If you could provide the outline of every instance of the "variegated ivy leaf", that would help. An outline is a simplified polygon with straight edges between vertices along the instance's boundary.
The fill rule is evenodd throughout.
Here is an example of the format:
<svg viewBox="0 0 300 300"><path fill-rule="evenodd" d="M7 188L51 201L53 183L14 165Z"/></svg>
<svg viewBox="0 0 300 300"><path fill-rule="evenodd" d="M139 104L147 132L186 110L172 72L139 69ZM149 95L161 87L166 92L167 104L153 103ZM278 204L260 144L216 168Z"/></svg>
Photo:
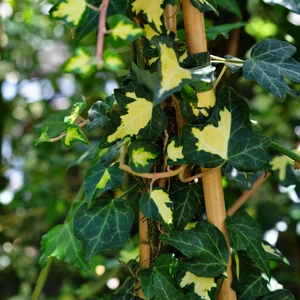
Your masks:
<svg viewBox="0 0 300 300"><path fill-rule="evenodd" d="M143 140L137 140L133 142L132 142L129 147L128 149L129 163L130 166L133 171L142 173L145 172L150 172L150 171L154 164L158 161L161 154L161 152L160 147L155 146Z"/></svg>
<svg viewBox="0 0 300 300"><path fill-rule="evenodd" d="M109 49L106 49L103 54L104 66L107 70L114 72L124 67L124 63L120 55L113 50Z"/></svg>
<svg viewBox="0 0 300 300"><path fill-rule="evenodd" d="M86 191L86 197L88 208L92 205L94 199L108 190L114 190L119 187L121 183L123 178L123 174L122 170L117 167L113 166L108 168L101 164L97 164L88 169L87 173L84 179L84 183Z"/></svg>
<svg viewBox="0 0 300 300"><path fill-rule="evenodd" d="M112 117L108 125L107 130L104 135L101 142L100 147L105 147L114 142L127 136L135 136L139 135L143 137L143 139L152 141L156 139L162 131L166 129L167 125L167 118L160 106L154 106L152 100L152 94L146 87L137 83L131 83L123 88L115 90L115 96L121 110L121 115L113 111Z"/></svg>
<svg viewBox="0 0 300 300"><path fill-rule="evenodd" d="M73 105L73 108L71 114L65 117L64 120L65 124L74 124L75 121L86 106L84 98L82 98L82 102L78 102Z"/></svg>
<svg viewBox="0 0 300 300"><path fill-rule="evenodd" d="M155 27L158 32L161 33L161 26L163 25L162 20L162 19L164 12L163 5L165 1L163 0L154 0L150 1L138 0L133 0L131 3L131 8L133 12L137 15L141 12L146 16L148 23L152 23Z"/></svg>
<svg viewBox="0 0 300 300"><path fill-rule="evenodd" d="M289 261L288 260L277 248L265 241L262 241L262 245L263 249L267 252L269 259L278 260L283 262L288 265L290 265Z"/></svg>
<svg viewBox="0 0 300 300"><path fill-rule="evenodd" d="M114 247L122 246L128 239L134 218L134 213L132 208L127 201L120 199L112 199L105 197L103 197L98 199L90 209L87 209L86 203L84 203L80 206L75 215L73 220L74 232L75 237L80 240L85 250L87 260L90 261L93 256L98 252L110 249Z"/></svg>
<svg viewBox="0 0 300 300"><path fill-rule="evenodd" d="M170 139L168 144L167 146L167 150L168 162L167 160L168 165L172 166L176 165L185 164L188 162L186 158L184 156L182 151L183 151L182 139L178 137L173 137L175 138Z"/></svg>
<svg viewBox="0 0 300 300"><path fill-rule="evenodd" d="M179 272L178 276L180 277L179 282L181 288L187 288L194 292L196 294L202 299L215 299L218 291L218 286L216 281L215 278L211 278L199 277L190 272L183 269Z"/></svg>
<svg viewBox="0 0 300 300"><path fill-rule="evenodd" d="M174 203L171 200L167 192L166 192L161 188L156 188L149 194L144 194L140 199L140 208L146 218L152 219L162 223L167 230L170 231L174 228L173 221L173 207Z"/></svg>
<svg viewBox="0 0 300 300"><path fill-rule="evenodd" d="M106 113L110 108L110 106L104 102L103 102L99 100L92 105L89 110L88 113L89 121L88 119L87 127L88 131L90 131L99 126L101 127L105 126L107 122L107 118Z"/></svg>
<svg viewBox="0 0 300 300"><path fill-rule="evenodd" d="M71 26L78 26L82 24L86 18L87 14L87 10L86 1L84 0L59 0L57 4L52 7L50 11L50 15L54 18L61 20L62 20Z"/></svg>
<svg viewBox="0 0 300 300"><path fill-rule="evenodd" d="M67 124L66 129L66 134L62 139L63 144L67 147L72 147L72 145L76 142L80 142L85 144L89 144L89 142L79 126L74 124Z"/></svg>
<svg viewBox="0 0 300 300"><path fill-rule="evenodd" d="M130 19L123 15L113 15L107 19L108 24L110 29L110 35L109 33L110 43L111 45L116 48L121 46L125 46L129 44L137 38L143 34L143 29L138 26L132 21Z"/></svg>
<svg viewBox="0 0 300 300"><path fill-rule="evenodd" d="M197 8L200 12L213 11L216 15L220 15L218 13L217 7L214 0L190 0L192 5Z"/></svg>
<svg viewBox="0 0 300 300"><path fill-rule="evenodd" d="M161 235L160 239L164 242L176 248L184 254L188 258L182 261L184 268L198 276L205 277L217 277L226 271L229 255L225 239L221 232L214 226L206 221L199 221L195 228L184 231L174 231L168 235Z"/></svg>
<svg viewBox="0 0 300 300"><path fill-rule="evenodd" d="M295 183L296 177L295 173L293 172L293 168L292 166L293 160L290 158L284 155L278 155L273 158L270 162L271 168L274 172L280 183L282 185L286 187L290 186L290 185ZM297 152L297 149L293 151Z"/></svg>
<svg viewBox="0 0 300 300"><path fill-rule="evenodd" d="M261 229L258 223L253 219L244 211L241 211L236 213L233 217L227 217L226 222L226 226L228 230L233 249L236 251L244 250L251 259L252 259L255 266L265 273L270 278L270 268L269 263L268 256L261 244Z"/></svg>
<svg viewBox="0 0 300 300"><path fill-rule="evenodd" d="M40 265L44 268L50 256L51 257L55 257L59 260L63 262L68 263L74 266L83 270L88 271L89 269L89 265L85 259L82 245L79 240L76 239L73 233L73 217L77 210L81 202L75 202L67 217L67 219L65 223L54 227L46 234L42 237L41 248L43 253L40 259Z"/></svg>
<svg viewBox="0 0 300 300"><path fill-rule="evenodd" d="M66 61L63 66L63 70L66 72L72 72L80 75L83 77L87 77L92 74L95 70L95 63L93 63L93 60L90 53L89 49L82 47L76 48L75 53L75 54Z"/></svg>
<svg viewBox="0 0 300 300"><path fill-rule="evenodd" d="M268 150L271 143L270 139L259 134L253 133L249 116L249 109L247 103L234 92L234 90L228 87L224 87L217 97L217 101L206 124L196 126L188 125L184 125L183 130L183 154L192 163L209 168L215 167L220 165L227 161L238 170L243 171L251 171L255 172L266 167L269 161L269 155Z"/></svg>
<svg viewBox="0 0 300 300"><path fill-rule="evenodd" d="M291 57L296 52L296 48L292 45L286 42L275 40L264 40L253 47L250 55L250 59L246 60L243 67L243 74L246 79L253 80L257 82L270 93L272 93L282 101L287 92L289 94L293 97L297 98L298 96L287 84L284 79L284 75L292 81L300 83L300 63Z"/></svg>
<svg viewBox="0 0 300 300"><path fill-rule="evenodd" d="M47 132L48 132L49 126L46 126L41 129L41 133L39 138L35 140L35 144L34 142L35 146L36 146L41 143L44 142L51 142Z"/></svg>
<svg viewBox="0 0 300 300"><path fill-rule="evenodd" d="M166 36L162 36L158 37L156 36L152 38L152 43L159 49L160 55L160 59L158 64L159 74L158 78L156 82L154 97L154 103L156 104L160 103L163 99L177 91L181 89L185 85L191 82L193 77L191 70L185 69L180 66L176 51L175 45L172 39Z"/></svg>

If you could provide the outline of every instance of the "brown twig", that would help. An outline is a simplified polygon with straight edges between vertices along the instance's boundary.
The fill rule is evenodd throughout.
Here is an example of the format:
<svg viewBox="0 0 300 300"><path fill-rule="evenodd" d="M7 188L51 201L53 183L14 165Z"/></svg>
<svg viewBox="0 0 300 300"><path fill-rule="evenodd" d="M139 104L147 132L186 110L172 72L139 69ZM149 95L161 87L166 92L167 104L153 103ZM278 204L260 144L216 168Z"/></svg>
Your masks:
<svg viewBox="0 0 300 300"><path fill-rule="evenodd" d="M255 182L251 190L244 191L240 198L237 199L234 203L227 211L227 216L231 216L238 211L241 206L248 200L251 195L255 193L255 192L270 175L272 173L268 173L266 174L262 174Z"/></svg>
<svg viewBox="0 0 300 300"><path fill-rule="evenodd" d="M103 62L103 52L104 40L104 36L107 32L106 25L106 19L107 9L109 4L109 0L103 0L103 1L100 7L99 8L100 12L99 17L99 23L97 41L97 57L100 64L104 63Z"/></svg>

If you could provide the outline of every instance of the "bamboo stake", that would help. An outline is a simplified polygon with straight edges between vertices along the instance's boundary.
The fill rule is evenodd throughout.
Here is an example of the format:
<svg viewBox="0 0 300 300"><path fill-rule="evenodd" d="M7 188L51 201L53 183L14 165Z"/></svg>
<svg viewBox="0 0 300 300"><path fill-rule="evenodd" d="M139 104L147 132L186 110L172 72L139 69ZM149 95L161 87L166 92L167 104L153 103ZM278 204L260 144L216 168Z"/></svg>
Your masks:
<svg viewBox="0 0 300 300"><path fill-rule="evenodd" d="M226 214L224 196L222 185L221 169L217 169L214 171L209 173L202 178L206 211L208 221L218 228L221 231L225 238L229 252L230 254L230 243L228 233L225 224ZM190 0L183 0L183 12L188 51L193 54L207 51L207 46L204 21L204 14L199 12L191 3ZM224 281L220 288L218 295L218 300L236 300L236 292L231 288L231 284L233 276L231 267L232 265L231 254L229 257L227 268L227 274L228 278L223 280ZM214 91L213 89L206 95L208 97L215 98ZM202 167L202 171L208 170L203 168Z"/></svg>

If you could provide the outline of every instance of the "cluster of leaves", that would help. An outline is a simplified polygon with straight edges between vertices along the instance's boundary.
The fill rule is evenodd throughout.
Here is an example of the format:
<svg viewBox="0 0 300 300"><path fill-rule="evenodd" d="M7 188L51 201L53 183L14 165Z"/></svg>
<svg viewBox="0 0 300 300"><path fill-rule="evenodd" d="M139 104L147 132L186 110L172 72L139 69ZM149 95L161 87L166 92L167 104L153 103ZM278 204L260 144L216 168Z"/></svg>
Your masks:
<svg viewBox="0 0 300 300"><path fill-rule="evenodd" d="M271 277L269 259L287 261L277 249L261 240L260 226L246 212L239 212L226 220L233 253L229 253L224 237L219 230L203 218L205 214L203 190L200 184L188 179L199 173L199 167L212 168L223 168L225 176L233 169L240 175L244 174L244 182L255 178L254 173L278 170L283 163L270 165L271 138L253 132L247 103L232 88L223 87L214 99L212 95L214 69L209 53L190 55L186 50L184 40L176 42L173 34L168 32L163 24L164 7L168 4L175 5L175 1L102 1L64 0L56 4L51 10L52 16L76 27L76 37L77 41L99 26L98 13L94 6L108 5L107 22L109 29L99 27L100 32L106 33L108 45L101 57L95 57L87 49L79 47L64 66L65 71L91 77L97 68L118 72L126 65L117 50L134 42L134 46L139 55L147 58L147 68L143 69L135 64L140 61L136 56L121 88L115 89L114 93L102 101L95 102L89 109L87 122L77 123L85 106L84 99L74 105L72 113L64 118L65 132L62 136L63 145L70 147L76 142L90 144L81 127L86 124L88 131L101 131L101 137L95 151L94 163L89 169L84 179L86 201L79 203L75 202L64 224L56 226L43 237L41 265L45 266L50 256L85 270L89 269L89 261L99 252L124 245L129 237L136 217L134 208L138 204L130 202L130 194L139 193L139 208L147 219L158 222L160 227L159 241L167 245L150 267L141 271L138 276L146 299L215 299L221 282L225 278L229 255L233 256L235 269L233 286L240 299L295 299L288 290L270 292L266 284ZM220 59L233 72L242 67L244 78L256 81L269 92L282 99L288 94L294 97L299 97L285 82L284 76L295 82L300 82L300 64L291 57L296 49L288 43L275 40L266 40L254 46L248 59L244 61L231 57ZM218 14L217 4L240 17L241 13L235 1L233 6L228 6L222 1L190 1L201 12L212 11ZM135 278L131 278L113 295L106 295L101 299L134 299ZM209 26L208 35L217 32L225 35L230 29L244 25L239 25L215 28ZM48 127L44 127L36 144L54 141L47 134ZM174 120L174 114L182 116L186 123L182 128ZM198 103L199 94L208 101ZM157 178L162 179L157 187L153 187ZM287 180L285 176L279 171L281 181ZM284 168L290 168L290 164L284 164ZM176 175L175 179L164 179ZM175 103L180 103L175 111ZM138 26L133 19L142 24Z"/></svg>

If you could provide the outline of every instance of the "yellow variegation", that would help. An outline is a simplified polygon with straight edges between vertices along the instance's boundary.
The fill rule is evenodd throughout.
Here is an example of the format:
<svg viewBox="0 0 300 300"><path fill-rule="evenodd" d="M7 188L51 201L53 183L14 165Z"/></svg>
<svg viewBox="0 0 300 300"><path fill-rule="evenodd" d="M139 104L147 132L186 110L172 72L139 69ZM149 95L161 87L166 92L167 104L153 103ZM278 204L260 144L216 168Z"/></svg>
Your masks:
<svg viewBox="0 0 300 300"><path fill-rule="evenodd" d="M162 7L160 6L163 4L164 0L134 0L132 4L132 11L138 14L142 11L147 17L148 22L153 23L154 23L155 26L158 32L161 33L161 28L162 24L161 17L163 15L164 11Z"/></svg>
<svg viewBox="0 0 300 300"><path fill-rule="evenodd" d="M160 97L167 91L169 91L175 88L181 84L183 80L192 78L192 74L190 70L185 69L180 66L174 49L170 47L163 43L159 43L160 51L161 55L160 59L161 61L161 74L162 78L161 82L161 86L159 90L158 95Z"/></svg>
<svg viewBox="0 0 300 300"><path fill-rule="evenodd" d="M160 189L156 189L158 190L153 190L150 194L151 199L153 200L157 207L159 211L159 213L163 220L166 224L172 224L173 222L173 213L171 208L173 204L173 203L170 199L168 194L164 191Z"/></svg>
<svg viewBox="0 0 300 300"><path fill-rule="evenodd" d="M136 167L141 166L145 166L149 163L148 161L157 157L157 155L145 150L144 148L140 148L132 150L132 158L133 162Z"/></svg>
<svg viewBox="0 0 300 300"><path fill-rule="evenodd" d="M195 109L197 108L193 107L193 113L197 116L199 116L199 112L205 116L208 117L209 115L208 110L215 106L216 98L214 91L212 90L214 89L206 91L205 92L197 93L198 103L197 102L197 107L200 107L200 109Z"/></svg>
<svg viewBox="0 0 300 300"><path fill-rule="evenodd" d="M188 53L186 50L181 56L180 54L179 61L181 63L188 57Z"/></svg>
<svg viewBox="0 0 300 300"><path fill-rule="evenodd" d="M202 131L196 127L192 128L192 132L194 136L197 140L196 144L198 151L202 150L210 153L219 155L222 159L227 159L228 143L230 137L231 121L231 114L225 107L224 110L220 112L220 120L217 127L211 124L206 126Z"/></svg>
<svg viewBox="0 0 300 300"><path fill-rule="evenodd" d="M98 189L104 189L104 188L109 181L111 180L110 173L109 175L108 169L106 169L101 178L99 182L96 187Z"/></svg>
<svg viewBox="0 0 300 300"><path fill-rule="evenodd" d="M183 289L186 285L194 285L194 292L202 298L200 299L207 299L207 300L211 299L208 293L208 292L217 287L217 283L216 283L214 278L210 278L198 277L192 273L187 271L185 275L181 280L180 285Z"/></svg>
<svg viewBox="0 0 300 300"><path fill-rule="evenodd" d="M120 56L112 50L108 49L107 51L106 49L103 56L104 60L104 64L105 68L111 71L116 71L124 67L124 64Z"/></svg>
<svg viewBox="0 0 300 300"><path fill-rule="evenodd" d="M272 167L273 172L274 171L278 170L279 171L278 175L280 180L283 182L286 176L286 170L287 165L289 165L291 166L293 161L292 159L284 155L281 156L276 156L275 159L274 157L270 163Z"/></svg>
<svg viewBox="0 0 300 300"><path fill-rule="evenodd" d="M125 23L124 20L120 20L115 27L111 30L112 37L115 41L116 40L119 38L125 40L129 37L127 36L137 36L143 34L143 30L144 29L135 27L134 24L130 23Z"/></svg>
<svg viewBox="0 0 300 300"><path fill-rule="evenodd" d="M205 0L199 0L197 1L203 5L206 5L210 7L212 10L213 11L218 15L218 12L213 5L210 4L209 1Z"/></svg>
<svg viewBox="0 0 300 300"><path fill-rule="evenodd" d="M159 33L157 31L153 30L153 29L149 24L145 24L144 27L144 32L146 37L149 41L155 36L159 35ZM154 48L154 46L150 46L153 48Z"/></svg>
<svg viewBox="0 0 300 300"><path fill-rule="evenodd" d="M63 139L64 146L71 147L74 142L77 141L87 144L88 144L88 142L85 136L82 132L79 126L73 125L67 127L66 134Z"/></svg>
<svg viewBox="0 0 300 300"><path fill-rule="evenodd" d="M182 152L183 148L183 146L180 146L176 147L175 144L175 140L171 141L167 147L167 150L168 158L173 161L176 162L177 160L184 159L184 156Z"/></svg>
<svg viewBox="0 0 300 300"><path fill-rule="evenodd" d="M140 130L141 129L147 126L147 125L152 118L153 102L148 101L144 98L137 97L137 95L133 92L126 92L126 96L136 100L126 105L127 110L127 114L121 116L121 125L117 128L115 132L107 137L107 141L110 143L118 139L121 139L128 135L130 136L137 135Z"/></svg>
<svg viewBox="0 0 300 300"><path fill-rule="evenodd" d="M75 55L68 59L64 66L64 71L69 72L74 72L79 74L86 75L90 74L93 70L95 66L91 63L91 57L85 50L81 48L77 48L75 54Z"/></svg>
<svg viewBox="0 0 300 300"><path fill-rule="evenodd" d="M276 252L275 249L270 246L270 245L262 243L262 246L264 250L268 253L272 254L274 256L278 257L278 259L280 259L284 261L285 263L289 265L290 264L287 258L286 258L279 254L281 253Z"/></svg>
<svg viewBox="0 0 300 300"><path fill-rule="evenodd" d="M84 0L67 0L63 2L61 2L57 5L56 10L52 10L52 15L54 18L58 18L63 19L65 18L67 23L72 23L75 27L79 24L82 17L86 9L86 1Z"/></svg>
<svg viewBox="0 0 300 300"><path fill-rule="evenodd" d="M184 228L184 230L187 230L195 228L198 223L199 222L189 222Z"/></svg>

